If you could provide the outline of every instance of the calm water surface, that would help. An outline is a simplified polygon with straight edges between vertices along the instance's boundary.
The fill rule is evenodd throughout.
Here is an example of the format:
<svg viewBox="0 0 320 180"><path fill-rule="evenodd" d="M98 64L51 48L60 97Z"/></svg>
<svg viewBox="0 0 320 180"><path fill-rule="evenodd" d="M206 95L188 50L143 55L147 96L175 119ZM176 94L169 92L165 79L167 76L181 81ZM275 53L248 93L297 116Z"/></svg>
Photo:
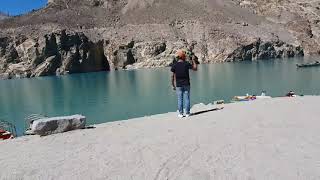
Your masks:
<svg viewBox="0 0 320 180"><path fill-rule="evenodd" d="M0 119L11 121L16 125L19 134L23 133L24 125L24 118L31 114L44 114L48 116L57 116L77 114L82 114L87 116L88 123L93 124L113 121L161 113L172 112L176 110L176 103L175 92L171 89L169 68L164 68L160 69L151 69L132 71L125 71L79 74L57 77L45 77L29 79L5 80L0 81ZM191 97L192 104L203 102L208 103L218 100L223 99L227 101L236 95L253 94L260 94L262 90L266 90L269 95L275 96L279 96L283 95L291 89L300 94L318 95L320 92L320 67L297 69L294 63L300 63L304 59L290 59L286 60L276 60L253 62L230 63L207 65L201 65L198 72L191 73L192 83Z"/></svg>

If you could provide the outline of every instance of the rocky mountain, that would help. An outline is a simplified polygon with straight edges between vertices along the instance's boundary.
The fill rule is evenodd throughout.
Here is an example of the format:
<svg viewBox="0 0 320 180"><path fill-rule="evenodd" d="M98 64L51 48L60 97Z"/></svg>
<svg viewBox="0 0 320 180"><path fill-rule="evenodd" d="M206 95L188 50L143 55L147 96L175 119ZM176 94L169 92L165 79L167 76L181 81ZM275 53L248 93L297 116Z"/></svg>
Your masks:
<svg viewBox="0 0 320 180"><path fill-rule="evenodd" d="M319 26L320 3L316 0L302 0L298 2L294 0L186 0L49 0L46 7L28 14L0 21L0 78L29 77L61 74L112 70L117 69L161 67L169 65L176 50L182 48L192 50L202 63L209 63L231 61L257 60L318 54L320 53Z"/></svg>
<svg viewBox="0 0 320 180"><path fill-rule="evenodd" d="M2 20L8 18L8 16L4 13L0 12L0 20Z"/></svg>

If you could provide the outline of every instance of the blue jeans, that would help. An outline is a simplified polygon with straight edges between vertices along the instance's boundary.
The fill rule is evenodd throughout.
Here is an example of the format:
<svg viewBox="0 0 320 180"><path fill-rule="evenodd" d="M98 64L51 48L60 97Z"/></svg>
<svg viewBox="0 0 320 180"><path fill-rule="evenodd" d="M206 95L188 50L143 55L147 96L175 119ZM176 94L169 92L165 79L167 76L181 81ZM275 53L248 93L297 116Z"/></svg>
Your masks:
<svg viewBox="0 0 320 180"><path fill-rule="evenodd" d="M178 110L180 114L183 114L183 110L184 108L186 112L184 113L189 114L190 114L190 86L185 86L181 87L176 87L176 91L178 100Z"/></svg>

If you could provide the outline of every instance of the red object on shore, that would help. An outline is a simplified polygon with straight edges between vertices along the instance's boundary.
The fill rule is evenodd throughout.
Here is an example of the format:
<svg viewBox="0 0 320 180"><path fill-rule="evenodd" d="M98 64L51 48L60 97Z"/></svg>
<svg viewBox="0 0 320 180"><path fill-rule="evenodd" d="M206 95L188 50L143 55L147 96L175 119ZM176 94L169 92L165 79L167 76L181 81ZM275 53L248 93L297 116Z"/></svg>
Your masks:
<svg viewBox="0 0 320 180"><path fill-rule="evenodd" d="M9 139L13 137L11 133L8 131L0 129L0 140L4 140Z"/></svg>

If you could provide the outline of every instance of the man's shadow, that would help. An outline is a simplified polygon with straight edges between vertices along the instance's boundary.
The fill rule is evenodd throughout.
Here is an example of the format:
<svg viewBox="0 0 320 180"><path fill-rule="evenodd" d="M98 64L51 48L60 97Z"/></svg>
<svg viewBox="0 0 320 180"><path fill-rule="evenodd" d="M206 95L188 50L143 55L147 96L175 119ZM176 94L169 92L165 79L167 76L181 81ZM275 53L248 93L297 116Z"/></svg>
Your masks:
<svg viewBox="0 0 320 180"><path fill-rule="evenodd" d="M215 108L207 110L197 112L193 113L191 113L191 116L199 115L205 113L216 111L218 111L224 109L224 107L220 107L222 108Z"/></svg>

